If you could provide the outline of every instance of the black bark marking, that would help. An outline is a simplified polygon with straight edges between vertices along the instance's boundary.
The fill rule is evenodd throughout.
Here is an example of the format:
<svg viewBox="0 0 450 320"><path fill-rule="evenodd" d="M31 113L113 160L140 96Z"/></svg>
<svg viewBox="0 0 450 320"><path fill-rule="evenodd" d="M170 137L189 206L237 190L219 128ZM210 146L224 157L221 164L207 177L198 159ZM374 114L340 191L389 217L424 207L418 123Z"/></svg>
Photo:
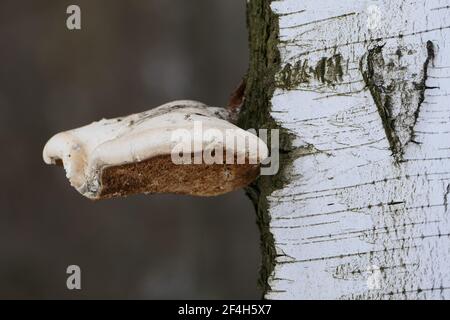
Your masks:
<svg viewBox="0 0 450 320"><path fill-rule="evenodd" d="M448 198L450 194L450 184L448 184L446 190L445 194L444 195L444 204L445 212L447 212L448 208Z"/></svg>
<svg viewBox="0 0 450 320"><path fill-rule="evenodd" d="M364 81L371 94L380 115L393 156L397 162L402 162L405 149L409 143L419 143L414 140L415 134L414 130L420 113L421 107L425 99L425 90L436 89L436 87L428 87L426 83L428 76L428 71L430 64L434 66L435 51L433 43L429 40L426 44L426 58L422 69L419 73L408 66L402 65L401 58L403 55L402 51L406 48L399 48L392 53L398 58L386 61L389 54L384 54L384 45L378 45L370 49L361 61L360 67ZM411 49L406 51L408 55L413 54Z"/></svg>
<svg viewBox="0 0 450 320"><path fill-rule="evenodd" d="M289 63L285 65L283 69L281 70L277 84L278 87L286 89L294 89L303 83L308 84L314 79L322 83L329 85L334 85L343 81L344 71L342 64L343 59L341 54L336 54L330 57L323 57L318 61L314 67L310 66L308 59L302 60L298 60L293 66Z"/></svg>
<svg viewBox="0 0 450 320"><path fill-rule="evenodd" d="M434 66L435 52L434 45L431 41L427 41L427 57L424 63L423 70L423 75L422 80L416 87L419 92L419 103L414 113L414 124L410 127L411 133L410 138L408 142L416 142L413 140L414 132L414 128L417 122L420 112L421 107L425 99L425 90L430 89L437 89L437 87L429 87L425 84L428 78L428 69L431 61L433 68Z"/></svg>
<svg viewBox="0 0 450 320"><path fill-rule="evenodd" d="M361 61L361 66L360 66L364 80L371 93L373 99L376 105L381 118L386 135L394 157L398 152L398 148L399 142L392 124L390 111L391 109L389 104L390 100L389 96L385 97L383 93L384 91L382 74L379 73L378 69L384 69L385 64L384 59L382 54L383 46L377 46L368 51L367 57L363 57Z"/></svg>

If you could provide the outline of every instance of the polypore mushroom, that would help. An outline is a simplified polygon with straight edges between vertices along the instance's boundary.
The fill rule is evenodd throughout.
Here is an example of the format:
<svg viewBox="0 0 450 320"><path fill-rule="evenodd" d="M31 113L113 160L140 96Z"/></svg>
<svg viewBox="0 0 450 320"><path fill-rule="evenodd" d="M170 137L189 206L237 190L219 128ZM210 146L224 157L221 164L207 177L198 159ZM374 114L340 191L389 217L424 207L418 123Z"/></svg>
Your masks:
<svg viewBox="0 0 450 320"><path fill-rule="evenodd" d="M48 164L62 164L71 183L81 194L91 199L108 198L138 193L170 193L209 196L219 195L247 185L259 175L260 164L268 155L267 145L255 135L242 129L229 122L230 112L223 108L210 107L196 101L175 101L145 112L108 120L104 119L86 126L57 134L48 141L43 151L44 161ZM198 124L208 134L198 134ZM220 139L220 134L227 139ZM244 145L238 141L245 141ZM186 149L189 153L186 158Z"/></svg>

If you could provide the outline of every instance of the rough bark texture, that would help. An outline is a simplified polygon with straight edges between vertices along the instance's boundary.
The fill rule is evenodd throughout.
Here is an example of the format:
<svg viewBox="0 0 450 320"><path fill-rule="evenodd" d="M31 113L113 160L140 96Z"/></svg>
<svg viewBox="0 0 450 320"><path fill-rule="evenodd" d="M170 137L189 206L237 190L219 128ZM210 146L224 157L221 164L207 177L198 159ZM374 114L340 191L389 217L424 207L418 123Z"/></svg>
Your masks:
<svg viewBox="0 0 450 320"><path fill-rule="evenodd" d="M261 280L267 298L419 299L450 298L450 226L449 222L450 166L450 109L448 97L450 93L450 2L441 0L385 1L288 0L282 1L249 0L248 5L248 18L251 59L246 91L246 102L240 117L241 125L247 127L281 129L281 170L277 176L260 178L248 191L256 206L262 235L263 261ZM374 5L378 15L373 16Z"/></svg>

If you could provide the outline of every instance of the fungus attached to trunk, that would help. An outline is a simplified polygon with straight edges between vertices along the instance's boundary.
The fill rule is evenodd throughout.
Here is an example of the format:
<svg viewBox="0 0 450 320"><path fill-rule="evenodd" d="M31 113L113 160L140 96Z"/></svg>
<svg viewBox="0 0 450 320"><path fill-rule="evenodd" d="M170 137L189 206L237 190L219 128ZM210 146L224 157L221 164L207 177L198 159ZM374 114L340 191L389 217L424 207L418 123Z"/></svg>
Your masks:
<svg viewBox="0 0 450 320"><path fill-rule="evenodd" d="M43 152L44 161L48 164L62 163L72 186L76 188L81 194L91 199L108 198L138 193L171 193L204 196L212 196L226 193L249 184L259 175L260 164L268 155L267 145L255 135L239 128L229 122L230 114L226 109L210 107L196 101L175 101L148 111L124 117L99 121L83 127L57 134L48 141Z"/></svg>

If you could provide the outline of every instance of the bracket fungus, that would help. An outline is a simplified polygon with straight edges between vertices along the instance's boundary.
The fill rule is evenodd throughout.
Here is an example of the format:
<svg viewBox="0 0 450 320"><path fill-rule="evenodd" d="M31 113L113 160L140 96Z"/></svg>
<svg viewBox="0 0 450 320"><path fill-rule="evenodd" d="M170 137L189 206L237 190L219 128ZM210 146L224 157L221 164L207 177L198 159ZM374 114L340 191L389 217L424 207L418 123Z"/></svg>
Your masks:
<svg viewBox="0 0 450 320"><path fill-rule="evenodd" d="M43 151L44 161L48 164L63 164L69 182L83 195L91 199L109 198L139 193L171 193L204 196L212 196L226 193L249 184L259 175L261 162L269 155L266 144L255 135L236 126L230 122L232 112L223 108L211 107L195 101L174 101L148 111L114 119L104 119L83 127L56 134L46 144Z"/></svg>

